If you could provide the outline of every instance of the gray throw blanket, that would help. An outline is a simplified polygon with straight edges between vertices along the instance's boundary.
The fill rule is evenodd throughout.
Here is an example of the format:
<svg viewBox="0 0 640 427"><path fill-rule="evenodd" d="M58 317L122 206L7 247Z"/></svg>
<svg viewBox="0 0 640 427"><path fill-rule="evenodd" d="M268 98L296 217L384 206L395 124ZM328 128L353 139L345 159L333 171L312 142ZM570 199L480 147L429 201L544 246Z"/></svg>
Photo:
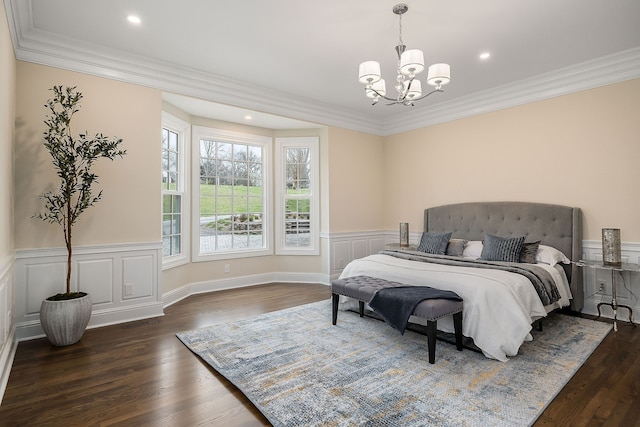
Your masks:
<svg viewBox="0 0 640 427"><path fill-rule="evenodd" d="M397 287L384 288L377 291L368 305L386 321L385 322L401 333L404 334L408 321L416 306L421 302L427 299L447 299L461 301L463 299L454 292L446 290L442 290L424 286L401 286Z"/></svg>
<svg viewBox="0 0 640 427"><path fill-rule="evenodd" d="M479 268L496 269L515 273L523 275L529 280L539 296L542 304L546 306L560 300L560 295L555 283L549 272L542 268L531 264L475 260L452 256L430 254L422 252L406 250L384 250L379 253L409 260L441 264L446 265Z"/></svg>

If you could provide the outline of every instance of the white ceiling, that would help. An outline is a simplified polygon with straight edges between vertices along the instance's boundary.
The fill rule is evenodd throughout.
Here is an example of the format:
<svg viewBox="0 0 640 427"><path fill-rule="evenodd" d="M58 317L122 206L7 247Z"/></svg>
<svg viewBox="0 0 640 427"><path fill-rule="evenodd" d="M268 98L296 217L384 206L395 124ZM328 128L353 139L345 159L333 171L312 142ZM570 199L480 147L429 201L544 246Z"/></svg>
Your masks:
<svg viewBox="0 0 640 427"><path fill-rule="evenodd" d="M165 98L193 114L212 114L222 120L243 122L247 110L253 110L254 125L277 128L313 126L307 122L335 125L383 135L640 76L640 0L493 0L407 1L410 10L403 16L403 39L408 48L423 49L426 63L443 62L450 63L452 80L443 94L434 94L413 107L377 105L372 106L357 78L358 64L365 60L379 60L389 90L393 90L396 60L394 48L398 40L398 18L392 11L395 0L269 0L206 1L202 0L4 0L17 58L155 87L167 92L214 101L219 105L191 104L181 97ZM141 17L140 25L131 25L126 18L130 13ZM489 51L491 59L482 62L478 54ZM224 110L223 105L239 106L238 110ZM283 121L283 117L294 118L298 122Z"/></svg>

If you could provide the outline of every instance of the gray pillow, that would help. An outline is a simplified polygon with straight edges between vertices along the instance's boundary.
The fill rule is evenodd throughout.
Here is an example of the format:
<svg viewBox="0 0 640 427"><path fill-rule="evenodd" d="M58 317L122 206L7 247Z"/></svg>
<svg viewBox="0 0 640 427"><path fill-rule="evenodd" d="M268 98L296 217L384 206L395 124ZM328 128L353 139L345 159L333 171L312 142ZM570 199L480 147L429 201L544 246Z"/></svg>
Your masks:
<svg viewBox="0 0 640 427"><path fill-rule="evenodd" d="M538 242L525 243L524 242L520 253L519 262L524 263L531 263L536 264L536 257L540 242L541 241L536 241Z"/></svg>
<svg viewBox="0 0 640 427"><path fill-rule="evenodd" d="M447 246L446 251L446 255L455 256L462 256L463 254L464 248L467 241L463 239L450 239Z"/></svg>
<svg viewBox="0 0 640 427"><path fill-rule="evenodd" d="M506 238L485 234L484 244L481 256L482 260L494 261L519 262L521 250L526 236L510 238Z"/></svg>
<svg viewBox="0 0 640 427"><path fill-rule="evenodd" d="M423 232L420 243L417 248L417 251L420 251L433 254L439 254L444 255L446 252L447 245L452 234L451 232L438 234L438 233Z"/></svg>

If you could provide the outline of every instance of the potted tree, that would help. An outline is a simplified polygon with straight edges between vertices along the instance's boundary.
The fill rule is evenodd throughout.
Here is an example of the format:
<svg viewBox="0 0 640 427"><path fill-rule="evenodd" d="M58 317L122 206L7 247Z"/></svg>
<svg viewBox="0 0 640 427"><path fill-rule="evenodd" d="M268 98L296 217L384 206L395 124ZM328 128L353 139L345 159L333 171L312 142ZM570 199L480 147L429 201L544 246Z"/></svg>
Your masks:
<svg viewBox="0 0 640 427"><path fill-rule="evenodd" d="M44 200L44 210L33 216L47 222L59 224L62 229L67 252L66 289L64 293L60 293L43 300L40 311L40 319L43 330L52 344L58 346L70 345L79 341L83 335L91 315L92 305L90 295L81 291L72 291L71 284L72 252L72 230L82 213L101 199L102 189L94 196L93 184L97 183L98 176L91 171L94 164L100 158L114 159L126 155L126 150L119 149L123 139L115 138L111 140L99 133L90 138L86 132L74 137L71 131L71 122L73 115L79 111L82 94L73 87L54 86L51 90L55 95L45 104L49 111L45 121L47 129L44 133L44 145L50 155L59 180L59 188L55 191L48 191L39 197Z"/></svg>

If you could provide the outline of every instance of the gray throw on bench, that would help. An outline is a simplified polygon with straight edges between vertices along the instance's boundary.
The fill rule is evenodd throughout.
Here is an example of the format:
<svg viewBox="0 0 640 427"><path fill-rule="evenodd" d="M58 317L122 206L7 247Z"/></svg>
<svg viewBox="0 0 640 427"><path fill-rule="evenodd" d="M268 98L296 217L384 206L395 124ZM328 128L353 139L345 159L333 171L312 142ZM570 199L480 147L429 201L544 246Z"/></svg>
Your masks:
<svg viewBox="0 0 640 427"><path fill-rule="evenodd" d="M394 287L379 289L368 304L371 308L385 320L385 322L403 334L407 326L409 318L419 303L428 299L445 299L459 301L463 299L455 293L451 291L422 286L404 286L400 287Z"/></svg>

